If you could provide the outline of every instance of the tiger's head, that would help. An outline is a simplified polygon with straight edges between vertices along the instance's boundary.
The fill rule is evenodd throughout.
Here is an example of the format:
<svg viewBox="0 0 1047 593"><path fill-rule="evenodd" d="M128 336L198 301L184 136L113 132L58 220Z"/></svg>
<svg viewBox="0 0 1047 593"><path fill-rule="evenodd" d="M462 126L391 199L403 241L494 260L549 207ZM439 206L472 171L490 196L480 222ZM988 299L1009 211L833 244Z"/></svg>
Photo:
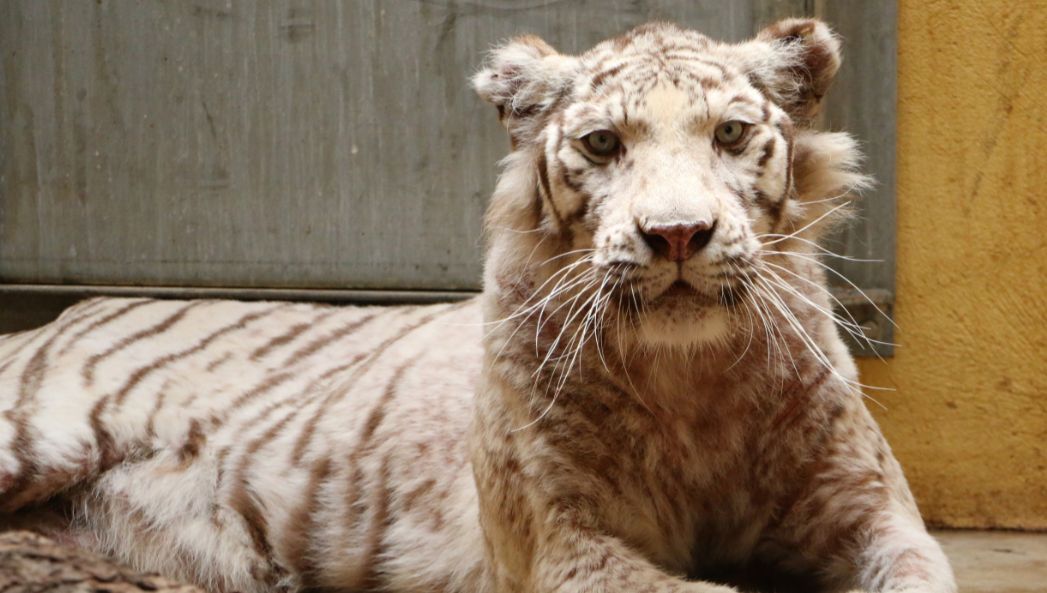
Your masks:
<svg viewBox="0 0 1047 593"><path fill-rule="evenodd" d="M599 306L626 308L636 311L635 334L641 342L666 346L715 343L732 334L732 310L744 296L746 281L780 236L809 242L840 210L830 198L861 183L854 144L846 135L814 132L809 125L840 64L839 42L819 20L789 19L768 27L747 43L725 44L668 23L647 24L600 44L580 56L561 55L538 37L521 36L494 50L473 83L481 98L494 105L513 145L488 212L489 247L484 290L506 293L522 290L524 305L558 290L564 295L584 293Z"/></svg>

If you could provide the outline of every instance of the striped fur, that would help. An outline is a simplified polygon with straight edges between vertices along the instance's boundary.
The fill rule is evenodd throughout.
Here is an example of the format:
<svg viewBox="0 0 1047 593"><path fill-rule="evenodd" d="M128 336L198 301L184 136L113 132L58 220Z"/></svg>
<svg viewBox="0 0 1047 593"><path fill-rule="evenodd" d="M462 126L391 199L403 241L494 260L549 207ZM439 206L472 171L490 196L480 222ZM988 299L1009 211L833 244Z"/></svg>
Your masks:
<svg viewBox="0 0 1047 593"><path fill-rule="evenodd" d="M473 84L497 108L514 144L488 211L484 294L466 303L422 307L338 308L302 304L97 299L77 305L44 329L0 338L0 505L7 512L54 500L71 510L67 535L137 566L193 581L215 591L333 589L494 593L566 591L720 593L791 582L802 590L953 593L956 587L942 551L926 532L899 466L862 402L854 367L832 315L817 238L841 214L837 199L863 184L852 140L808 127L840 61L835 37L817 21L791 20L773 25L750 42L729 46L668 24L645 25L579 56L563 56L535 37L519 38L496 50ZM659 253L645 226L704 218L716 221L706 239L688 259L673 263ZM623 149L606 158L588 151L583 136L597 128L615 131ZM725 120L746 121L745 134L729 145L715 142L714 129Z"/></svg>
<svg viewBox="0 0 1047 593"><path fill-rule="evenodd" d="M3 507L9 511L62 492L73 504L77 537L140 568L160 571L222 591L263 591L275 586L363 588L370 583L399 583L401 589L480 590L480 533L474 514L475 495L460 483L468 479L465 439L481 358L478 304L383 308L339 308L301 304L97 299L80 304L41 330L5 337L0 344L0 361L7 365L0 379L0 486ZM427 369L455 368L455 373L433 378ZM432 549L449 550L440 560L427 558ZM442 347L449 341L463 346L452 351Z"/></svg>

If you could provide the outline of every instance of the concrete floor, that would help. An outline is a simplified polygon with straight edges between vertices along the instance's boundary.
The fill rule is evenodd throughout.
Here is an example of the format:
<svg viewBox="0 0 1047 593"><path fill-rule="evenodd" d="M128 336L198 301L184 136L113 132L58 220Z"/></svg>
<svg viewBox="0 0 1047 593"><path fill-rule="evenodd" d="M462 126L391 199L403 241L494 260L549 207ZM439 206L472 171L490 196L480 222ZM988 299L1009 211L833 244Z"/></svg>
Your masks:
<svg viewBox="0 0 1047 593"><path fill-rule="evenodd" d="M939 531L934 534L941 543L953 566L961 593L1047 593L1047 533L955 531Z"/></svg>

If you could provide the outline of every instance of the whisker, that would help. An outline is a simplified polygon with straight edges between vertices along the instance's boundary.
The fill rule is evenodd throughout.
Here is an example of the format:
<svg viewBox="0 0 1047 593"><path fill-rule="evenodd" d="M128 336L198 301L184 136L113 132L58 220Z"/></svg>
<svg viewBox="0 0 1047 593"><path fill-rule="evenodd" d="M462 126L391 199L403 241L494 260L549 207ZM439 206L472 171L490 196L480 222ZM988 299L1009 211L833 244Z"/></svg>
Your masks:
<svg viewBox="0 0 1047 593"><path fill-rule="evenodd" d="M841 279L858 292L877 312L893 326L897 329L900 329L896 323L859 287L844 275L816 258L809 256L797 254L789 256L805 260L821 267Z"/></svg>
<svg viewBox="0 0 1047 593"><path fill-rule="evenodd" d="M785 235L781 238L763 244L764 247L771 245L796 237L801 233L810 228L833 213L838 211L847 206L847 204L841 204L834 207L823 214L792 233Z"/></svg>

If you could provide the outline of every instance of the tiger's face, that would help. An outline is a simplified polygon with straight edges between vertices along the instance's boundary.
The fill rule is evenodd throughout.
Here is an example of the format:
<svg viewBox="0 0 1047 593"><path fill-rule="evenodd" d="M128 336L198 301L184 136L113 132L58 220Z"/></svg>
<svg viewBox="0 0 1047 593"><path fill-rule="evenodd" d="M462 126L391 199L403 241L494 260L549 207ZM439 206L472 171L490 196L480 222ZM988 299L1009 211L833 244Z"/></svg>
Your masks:
<svg viewBox="0 0 1047 593"><path fill-rule="evenodd" d="M512 139L515 154L529 155L534 168L532 197L540 207L535 222L541 233L557 238L563 266L587 268L630 297L606 300L643 311L635 327L643 342L684 345L720 340L731 333L732 311L745 288L744 280L761 259L763 241L772 234L796 229L804 214L793 177L796 129L814 113L839 64L837 41L818 21L790 19L765 30L752 42L736 45L716 43L699 34L667 24L646 25L601 44L579 57L560 55L536 37L519 38L493 53L491 65L473 80L481 96L496 105Z"/></svg>

